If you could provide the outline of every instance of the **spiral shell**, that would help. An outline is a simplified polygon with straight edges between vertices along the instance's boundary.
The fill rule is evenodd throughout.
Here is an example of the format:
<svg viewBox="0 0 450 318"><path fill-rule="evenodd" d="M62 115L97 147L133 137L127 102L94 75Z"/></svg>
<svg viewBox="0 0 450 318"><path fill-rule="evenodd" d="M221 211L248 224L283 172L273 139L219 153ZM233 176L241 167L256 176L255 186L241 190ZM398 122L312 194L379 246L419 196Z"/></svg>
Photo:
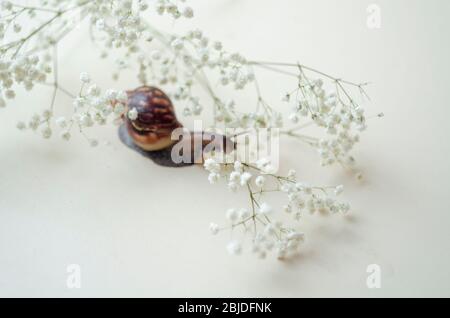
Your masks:
<svg viewBox="0 0 450 318"><path fill-rule="evenodd" d="M149 86L142 86L132 91L128 91L128 99L127 106L128 110L136 109L137 113L137 118L132 120L127 116L125 120L126 127L130 136L139 147L147 151L151 151L160 150L168 147L175 142L171 139L171 134L174 129L182 127L181 123L177 119L172 102L164 92L157 88Z"/></svg>

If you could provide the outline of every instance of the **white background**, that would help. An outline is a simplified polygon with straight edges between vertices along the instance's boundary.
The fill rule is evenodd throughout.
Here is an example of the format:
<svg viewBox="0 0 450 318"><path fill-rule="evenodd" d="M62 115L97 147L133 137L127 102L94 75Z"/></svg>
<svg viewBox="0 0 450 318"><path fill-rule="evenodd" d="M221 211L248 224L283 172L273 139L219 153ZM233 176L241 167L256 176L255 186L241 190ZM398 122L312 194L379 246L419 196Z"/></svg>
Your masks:
<svg viewBox="0 0 450 318"><path fill-rule="evenodd" d="M318 168L316 153L290 139L283 144L282 166L296 168L303 179L315 183L345 184L345 197L354 206L350 217L307 217L301 227L308 235L300 256L291 261L257 260L249 253L233 258L224 250L229 234L212 237L208 229L209 221L224 222L224 211L231 206L246 206L246 196L230 194L223 185L210 186L205 172L197 167L182 169L161 168L124 147L118 140L113 125L95 133L112 144L93 149L77 137L68 144L58 140L44 141L39 136L15 130L16 120L25 119L48 106L51 90L22 94L0 113L0 296L183 296L305 297L310 296L450 296L449 251L450 232L449 179L449 57L450 3L446 0L415 0L375 1L382 10L381 29L371 31L366 25L368 1L362 0L264 0L190 1L196 10L196 17L192 24L201 27L211 38L220 39L229 50L237 50L252 59L300 62L353 81L370 81L371 103L365 106L369 114L386 113L384 120L373 119L354 153L366 178L361 184L338 168ZM107 63L98 63L96 53L81 33L68 38L61 49L60 64L63 85L77 91L79 70L87 71L104 86L110 84L110 68ZM287 83L263 75L264 94L276 104L287 87ZM82 273L82 289L67 289L66 266L79 263ZM381 265L381 289L366 288L367 266L373 263ZM131 75L116 85L137 86L136 80ZM68 99L60 96L57 101L61 108L71 106ZM176 23L174 31L183 30L183 24Z"/></svg>

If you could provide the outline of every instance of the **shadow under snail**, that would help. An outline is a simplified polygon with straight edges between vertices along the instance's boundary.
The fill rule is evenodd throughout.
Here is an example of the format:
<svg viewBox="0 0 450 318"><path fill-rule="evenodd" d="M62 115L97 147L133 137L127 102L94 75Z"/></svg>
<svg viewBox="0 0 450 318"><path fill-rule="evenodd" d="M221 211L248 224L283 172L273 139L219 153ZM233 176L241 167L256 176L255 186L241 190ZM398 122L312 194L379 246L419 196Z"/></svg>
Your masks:
<svg viewBox="0 0 450 318"><path fill-rule="evenodd" d="M138 152L144 156L153 160L156 164L168 167L176 167L189 166L194 164L203 162L203 154L212 150L229 152L235 149L236 145L230 138L225 136L206 132L188 132L178 120L176 116L173 104L167 95L161 90L155 87L147 86L143 86L131 91L127 91L128 99L126 105L125 115L123 116L124 122L119 129L119 136L121 141L130 148ZM179 155L190 159L181 161L175 160L172 155L173 150L180 151ZM133 117L133 119L129 119L128 112L135 109L138 115ZM190 152L184 155L183 151ZM173 134L176 129L178 134ZM184 133L179 133L182 129Z"/></svg>

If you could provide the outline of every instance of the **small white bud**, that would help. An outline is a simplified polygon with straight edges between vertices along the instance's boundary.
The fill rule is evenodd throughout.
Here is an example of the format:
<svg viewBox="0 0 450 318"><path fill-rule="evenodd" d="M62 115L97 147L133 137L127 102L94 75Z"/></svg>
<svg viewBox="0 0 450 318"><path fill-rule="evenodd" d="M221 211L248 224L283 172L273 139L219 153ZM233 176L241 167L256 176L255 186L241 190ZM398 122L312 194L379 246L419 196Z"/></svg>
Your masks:
<svg viewBox="0 0 450 318"><path fill-rule="evenodd" d="M136 109L137 108L135 108L131 109L128 113L128 118L131 120L136 120L138 117L138 113Z"/></svg>
<svg viewBox="0 0 450 318"><path fill-rule="evenodd" d="M80 74L80 78L81 82L85 83L85 84L89 83L91 79L90 78L89 74L85 72L83 72Z"/></svg>

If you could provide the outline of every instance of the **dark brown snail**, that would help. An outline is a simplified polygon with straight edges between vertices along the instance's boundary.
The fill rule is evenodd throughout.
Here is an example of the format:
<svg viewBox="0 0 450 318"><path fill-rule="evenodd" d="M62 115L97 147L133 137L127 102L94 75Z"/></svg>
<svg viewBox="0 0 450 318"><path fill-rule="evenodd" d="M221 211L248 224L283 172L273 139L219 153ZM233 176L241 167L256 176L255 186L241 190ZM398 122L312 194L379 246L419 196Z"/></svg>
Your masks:
<svg viewBox="0 0 450 318"><path fill-rule="evenodd" d="M132 119L127 116L123 116L124 120L124 124L119 128L119 136L123 143L134 150L151 159L158 164L166 166L176 167L190 165L203 162L203 152L209 149L228 152L235 148L235 143L225 136L203 132L190 132L178 135L178 139L174 138L172 134L175 129L180 129L184 126L177 119L173 104L167 95L161 90L155 87L147 86L143 86L128 92L128 99L126 107L127 112L134 109L138 114ZM181 162L174 161L172 157L172 149L177 146L181 149L188 149L190 160L185 160Z"/></svg>

